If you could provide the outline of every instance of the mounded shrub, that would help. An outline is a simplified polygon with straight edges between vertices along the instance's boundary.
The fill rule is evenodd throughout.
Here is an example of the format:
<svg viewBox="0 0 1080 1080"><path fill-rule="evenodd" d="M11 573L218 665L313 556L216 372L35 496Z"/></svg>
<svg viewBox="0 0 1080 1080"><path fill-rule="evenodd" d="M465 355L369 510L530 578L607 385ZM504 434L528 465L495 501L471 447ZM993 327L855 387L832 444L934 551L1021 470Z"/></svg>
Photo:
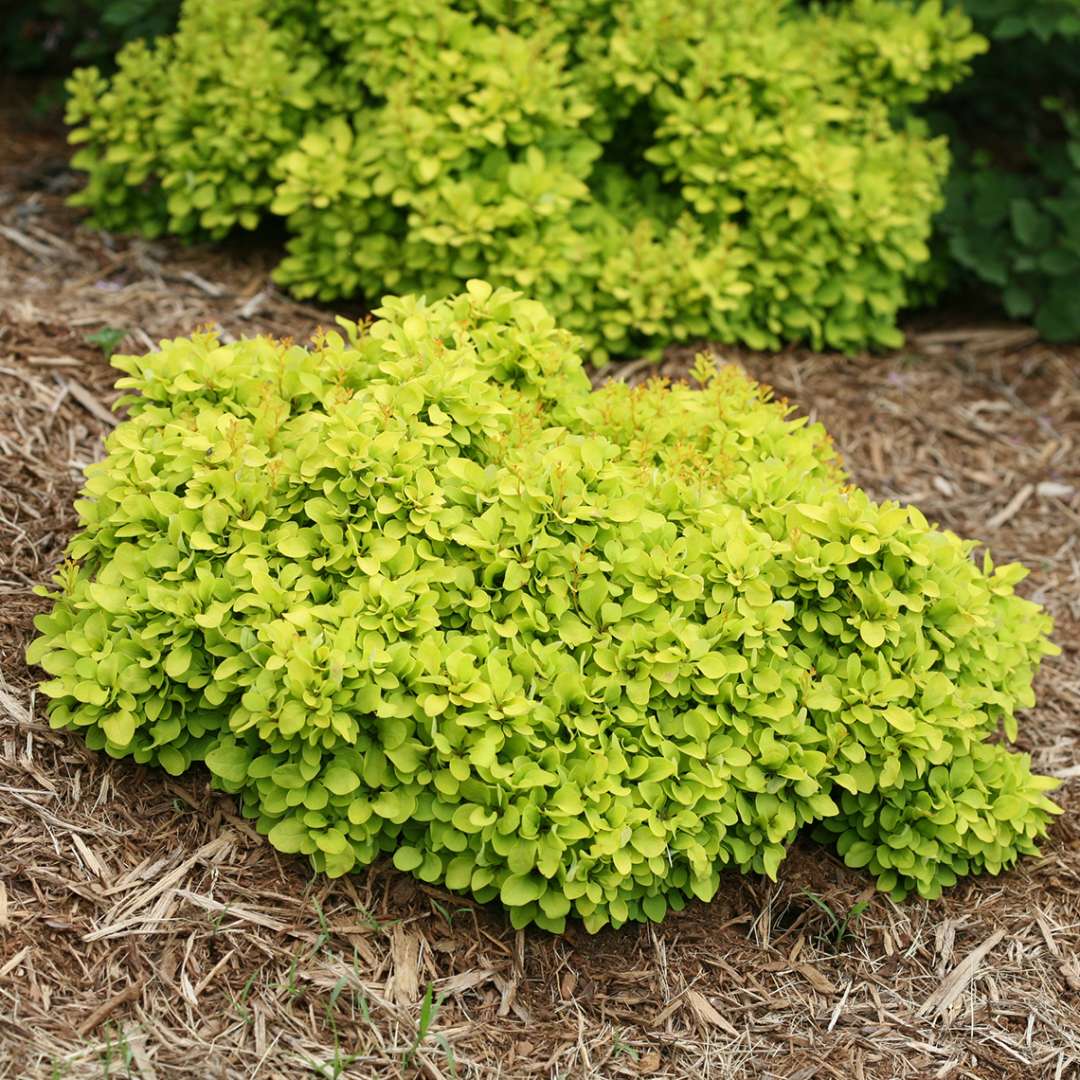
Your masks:
<svg viewBox="0 0 1080 1080"><path fill-rule="evenodd" d="M807 825L899 899L912 890L931 898L966 873L997 872L1031 851L1057 807L1043 794L1055 785L991 736L1016 737L1016 708L1032 706L1031 676L1050 645L1048 616L1012 590L1025 570L972 560L973 544L929 525L915 508L875 503L846 481L827 437L736 370L697 369L703 388L611 385L592 393L572 340L540 305L474 280L465 295L429 305L413 298L387 300L374 325L321 334L310 349L262 338L223 345L211 333L163 343L160 353L117 358L130 416L109 436L105 461L88 468L77 534L28 657L47 671L50 723L82 732L90 746L179 773L201 761L280 851L307 853L318 870L341 875L388 851L399 868L484 900L499 897L515 922L559 930L575 915L589 928L662 917L690 897L711 898L726 868L774 875L796 833Z"/></svg>
<svg viewBox="0 0 1080 1080"><path fill-rule="evenodd" d="M921 264L948 162L945 141L928 137L914 107L956 82L979 45L965 16L934 1L859 0L841 11L806 10L787 0L637 0L617 4L607 0L418 0L406 6L387 0L186 0L175 36L126 48L111 80L88 68L70 82L75 164L89 175L78 199L102 228L216 237L277 214L293 236L276 277L301 297L379 296L388 291L448 295L475 276L526 289L599 357L699 337L765 348L796 339L848 350L900 342L894 319Z"/></svg>

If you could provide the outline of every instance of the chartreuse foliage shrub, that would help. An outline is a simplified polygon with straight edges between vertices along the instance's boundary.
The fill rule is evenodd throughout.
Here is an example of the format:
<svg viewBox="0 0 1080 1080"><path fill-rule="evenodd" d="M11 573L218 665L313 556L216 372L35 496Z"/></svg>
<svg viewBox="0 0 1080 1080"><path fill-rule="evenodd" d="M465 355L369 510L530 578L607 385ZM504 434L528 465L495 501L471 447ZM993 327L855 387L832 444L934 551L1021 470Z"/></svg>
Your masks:
<svg viewBox="0 0 1080 1080"><path fill-rule="evenodd" d="M276 276L302 298L417 291L433 297L453 293L474 275L526 289L599 356L701 337L766 347L797 339L844 349L899 343L894 320L922 263L948 162L945 140L929 138L914 108L956 82L979 45L965 16L934 1L859 0L841 11L807 10L788 0L556 0L411 0L186 0L175 36L126 48L111 80L88 68L71 79L69 116L87 186L77 199L103 228L214 237L277 215L293 237Z"/></svg>
<svg viewBox="0 0 1080 1080"><path fill-rule="evenodd" d="M1010 316L1033 321L1046 339L1080 341L1080 0L964 0L963 7L991 42L990 51L975 62L973 75L940 105L939 129L949 132L957 161L947 189L949 200L938 225L944 249L963 281L979 283L997 296Z"/></svg>
<svg viewBox="0 0 1080 1080"><path fill-rule="evenodd" d="M793 418L745 375L699 367L704 389L612 386L591 393L574 346L541 305L474 280L464 295L430 305L412 298L387 300L373 326L322 334L310 349L262 338L223 345L210 333L163 343L161 352L117 358L130 416L109 436L107 458L88 469L77 534L28 658L46 669L51 724L82 731L90 746L179 773L201 760L280 851L307 853L318 870L339 876L389 851L399 869L509 907L513 921L559 930L571 914L591 928L662 916L689 897L711 898L726 868L774 875L796 833L811 824L854 866L868 866L884 890L934 897L966 873L997 872L1031 851L1056 808L1024 755L987 741L999 728L1016 737L1015 709L1032 705L1031 676L1050 645L1048 616L1012 591L1024 569L971 560L973 544L928 525L916 509L877 503L846 483L824 431Z"/></svg>

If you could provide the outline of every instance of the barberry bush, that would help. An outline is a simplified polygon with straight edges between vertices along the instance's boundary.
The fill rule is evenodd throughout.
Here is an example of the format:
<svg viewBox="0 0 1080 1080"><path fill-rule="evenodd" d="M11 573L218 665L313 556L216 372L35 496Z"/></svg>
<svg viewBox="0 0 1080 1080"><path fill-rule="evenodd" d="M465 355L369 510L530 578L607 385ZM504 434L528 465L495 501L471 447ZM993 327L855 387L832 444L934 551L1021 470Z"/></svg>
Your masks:
<svg viewBox="0 0 1080 1080"><path fill-rule="evenodd" d="M571 916L590 928L661 917L691 897L709 900L727 869L775 875L794 836L807 827L894 895L932 897L967 873L996 873L1032 851L1057 808L1044 794L1055 785L994 735L1017 736L1016 710L1033 705L1032 675L1051 646L1047 614L1012 591L1025 570L972 559L974 544L930 525L915 508L874 502L847 481L827 437L738 371L698 364L700 388L614 385L592 392L575 342L540 304L474 280L463 295L431 304L411 297L387 300L372 325L319 334L311 349L263 338L223 344L210 333L162 343L161 352L117 358L128 413L87 475L80 522L28 658L46 669L51 724L81 732L90 746L179 774L200 761L279 851L307 854L317 870L340 876L388 852L399 869L508 908L513 922L560 931Z"/></svg>
<svg viewBox="0 0 1080 1080"><path fill-rule="evenodd" d="M766 348L797 340L849 350L900 342L894 320L922 263L948 163L945 141L930 137L915 108L959 79L980 45L966 16L935 1L858 0L836 12L780 0L628 0L524 0L417 0L404 6L392 0L185 0L175 35L126 47L111 78L86 68L70 80L69 118L87 184L76 199L102 228L216 238L277 215L292 236L276 277L301 297L380 296L390 291L449 295L475 275L527 290L584 339L592 356L654 349L671 341L705 338Z"/></svg>

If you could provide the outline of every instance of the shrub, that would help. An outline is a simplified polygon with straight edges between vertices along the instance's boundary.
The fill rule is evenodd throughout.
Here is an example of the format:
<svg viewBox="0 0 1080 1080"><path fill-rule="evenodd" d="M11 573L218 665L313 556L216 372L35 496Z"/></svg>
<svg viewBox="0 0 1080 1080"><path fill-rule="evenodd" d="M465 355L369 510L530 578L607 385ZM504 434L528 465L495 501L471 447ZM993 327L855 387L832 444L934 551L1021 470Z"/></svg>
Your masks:
<svg viewBox="0 0 1080 1080"><path fill-rule="evenodd" d="M956 266L958 283L977 282L995 292L1011 317L1031 319L1047 340L1080 340L1080 149L1080 2L1076 0L964 0L964 7L993 43L991 51L976 62L973 76L942 103L941 129L950 132L958 160L947 189L948 202L939 224L943 250Z"/></svg>
<svg viewBox="0 0 1080 1080"><path fill-rule="evenodd" d="M94 207L94 221L105 229L140 231L154 237L166 230L183 235L223 236L232 227L254 228L273 195L269 167L293 143L317 97L309 87L321 65L293 31L252 18L252 0L228 0L185 8L177 35L152 42L134 42L120 53L118 71L110 81L93 68L79 69L69 81L69 115L79 115L88 99L96 103L82 128L72 134L72 141L88 144L73 156L73 165L88 168L87 186L73 201Z"/></svg>
<svg viewBox="0 0 1080 1080"><path fill-rule="evenodd" d="M253 228L267 213L285 218L292 240L276 276L299 296L335 297L411 290L446 296L477 274L530 291L599 356L704 336L763 348L798 339L845 349L898 343L895 316L921 263L947 165L945 142L927 137L913 107L957 81L978 44L965 17L932 0L912 6L862 0L840 14L801 10L785 0L685 4L682 0L520 2L419 0L406 8L389 0L349 0L315 5L297 0L187 0L175 37L124 51L112 81L91 70L72 79L69 114L88 186L78 198L101 227L219 237L235 226Z"/></svg>
<svg viewBox="0 0 1080 1080"><path fill-rule="evenodd" d="M398 868L508 907L514 922L559 930L571 914L591 928L662 916L691 897L711 898L726 867L774 875L796 833L812 823L851 866L868 866L884 890L932 897L965 873L996 872L1033 850L1055 808L1026 756L985 741L999 729L1016 738L1015 709L1032 705L1031 674L1052 647L1047 615L1012 592L1024 569L971 560L973 544L929 526L916 509L875 503L845 481L827 437L736 370L697 369L705 388L612 385L591 393L572 341L539 304L473 281L464 295L434 304L390 298L371 327L321 334L311 350L262 338L223 345L210 333L163 343L160 353L119 358L130 416L109 437L107 458L88 469L77 534L28 658L49 672L50 723L83 732L90 746L179 773L201 760L280 851L307 853L317 869L337 876L390 851Z"/></svg>

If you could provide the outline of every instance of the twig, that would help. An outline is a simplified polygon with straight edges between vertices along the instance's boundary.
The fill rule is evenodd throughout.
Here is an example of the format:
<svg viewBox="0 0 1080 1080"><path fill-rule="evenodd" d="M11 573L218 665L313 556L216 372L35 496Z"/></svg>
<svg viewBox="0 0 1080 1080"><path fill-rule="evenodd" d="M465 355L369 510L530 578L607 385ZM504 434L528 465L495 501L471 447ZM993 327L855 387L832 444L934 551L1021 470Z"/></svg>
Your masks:
<svg viewBox="0 0 1080 1080"><path fill-rule="evenodd" d="M51 247L29 237L20 231L5 225L0 225L0 235L28 253L40 258L53 258L57 252Z"/></svg>
<svg viewBox="0 0 1080 1080"><path fill-rule="evenodd" d="M210 282L197 273L187 270L179 271L179 278L195 286L210 297L219 298L225 295L225 289L215 283Z"/></svg>
<svg viewBox="0 0 1080 1080"><path fill-rule="evenodd" d="M1034 486L1029 483L1021 487L1005 507L986 521L986 528L991 531L995 530L1005 524L1015 516L1035 491Z"/></svg>
<svg viewBox="0 0 1080 1080"><path fill-rule="evenodd" d="M124 1004L137 999L140 995L146 980L142 979L114 995L95 1010L75 1029L79 1037L84 1037L96 1028L118 1008Z"/></svg>
<svg viewBox="0 0 1080 1080"><path fill-rule="evenodd" d="M67 382L72 396L89 412L104 423L111 427L116 427L119 422L118 417L111 412L88 390L81 383L69 378Z"/></svg>

